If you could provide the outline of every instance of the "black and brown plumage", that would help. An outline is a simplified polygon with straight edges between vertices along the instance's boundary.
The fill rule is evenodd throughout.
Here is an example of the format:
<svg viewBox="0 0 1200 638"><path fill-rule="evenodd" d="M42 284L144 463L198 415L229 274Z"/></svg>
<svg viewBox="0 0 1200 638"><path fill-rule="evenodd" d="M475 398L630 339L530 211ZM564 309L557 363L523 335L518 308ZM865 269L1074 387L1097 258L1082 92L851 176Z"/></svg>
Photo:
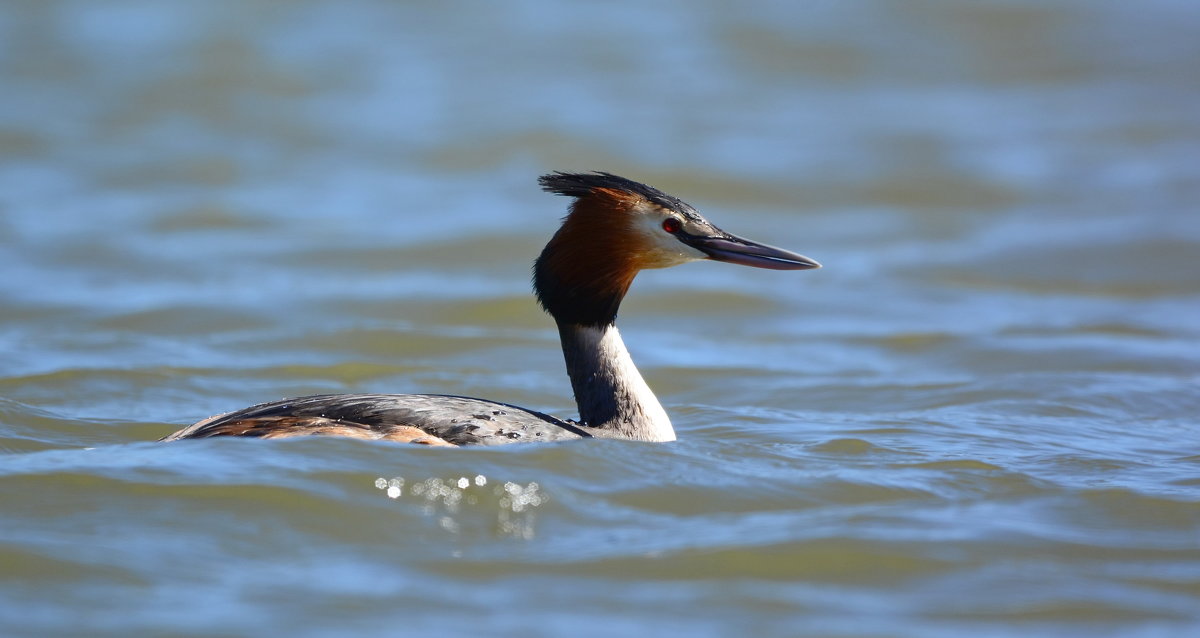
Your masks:
<svg viewBox="0 0 1200 638"><path fill-rule="evenodd" d="M421 394L359 394L314 396L270 402L205 419L165 437L163 441L220 436L279 438L309 435L327 435L443 446L492 445L598 437L650 441L675 441L675 433L668 416L636 368L614 324L620 304L638 271L706 259L776 270L800 270L820 267L818 263L801 255L734 236L715 227L687 203L647 185L608 173L554 173L542 176L538 183L548 192L574 198L567 216L534 263L533 287L540 305L555 319L580 418L577 423L508 404L467 397Z"/></svg>

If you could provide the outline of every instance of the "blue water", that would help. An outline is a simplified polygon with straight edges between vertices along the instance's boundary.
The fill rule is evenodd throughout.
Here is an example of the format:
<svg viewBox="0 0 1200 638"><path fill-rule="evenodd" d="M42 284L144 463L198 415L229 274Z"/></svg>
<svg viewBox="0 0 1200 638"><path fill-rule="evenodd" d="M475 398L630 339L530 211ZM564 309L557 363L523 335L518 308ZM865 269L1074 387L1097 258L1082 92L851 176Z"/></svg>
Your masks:
<svg viewBox="0 0 1200 638"><path fill-rule="evenodd" d="M1183 1L769 3L512 3L468 6L367 2L41 2L0 7L0 583L0 633L6 636L471 635L1187 636L1200 631L1200 172L1199 7ZM773 272L706 263L640 274L619 320L632 354L673 419L680 441L662 445L606 441L487 450L441 450L342 439L153 441L209 415L280 397L329 392L439 392L480 396L574 417L555 329L529 295L529 265L562 216L564 200L539 192L535 177L550 170L612 170L682 197L726 230L798 251L826 265L815 272Z"/></svg>

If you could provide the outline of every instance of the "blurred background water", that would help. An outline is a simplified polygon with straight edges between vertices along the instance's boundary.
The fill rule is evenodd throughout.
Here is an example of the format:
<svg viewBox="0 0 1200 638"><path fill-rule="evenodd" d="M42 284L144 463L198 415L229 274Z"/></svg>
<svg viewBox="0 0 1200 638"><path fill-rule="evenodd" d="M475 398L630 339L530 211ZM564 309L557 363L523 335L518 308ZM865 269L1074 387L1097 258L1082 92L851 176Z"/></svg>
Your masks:
<svg viewBox="0 0 1200 638"><path fill-rule="evenodd" d="M252 0L199 2L16 0L0 7L0 632L7 636L482 635L1184 636L1200 632L1200 73L1200 4L1178 0L560 3L533 0L493 3ZM821 271L785 274L702 263L640 276L620 322L633 354L675 422L681 441L666 446L604 441L487 451L441 450L341 440L210 440L160 446L154 439L208 415L279 397L328 392L443 392L488 397L568 416L574 412L553 326L528 294L529 263L555 228L566 202L539 192L535 177L549 170L612 170L686 199L724 229L802 252L826 264Z"/></svg>

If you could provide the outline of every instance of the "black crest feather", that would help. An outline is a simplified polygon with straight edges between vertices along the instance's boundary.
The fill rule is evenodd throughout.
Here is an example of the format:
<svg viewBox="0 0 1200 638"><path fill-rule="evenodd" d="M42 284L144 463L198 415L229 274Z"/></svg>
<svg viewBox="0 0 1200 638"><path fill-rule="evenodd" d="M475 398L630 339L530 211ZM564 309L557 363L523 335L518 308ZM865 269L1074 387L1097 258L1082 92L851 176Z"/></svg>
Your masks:
<svg viewBox="0 0 1200 638"><path fill-rule="evenodd" d="M571 173L556 171L539 177L538 181L543 190L550 193L572 197L581 198L591 194L593 190L602 188L625 191L638 195L659 206L686 214L695 211L691 206L679 199L648 185L607 172Z"/></svg>

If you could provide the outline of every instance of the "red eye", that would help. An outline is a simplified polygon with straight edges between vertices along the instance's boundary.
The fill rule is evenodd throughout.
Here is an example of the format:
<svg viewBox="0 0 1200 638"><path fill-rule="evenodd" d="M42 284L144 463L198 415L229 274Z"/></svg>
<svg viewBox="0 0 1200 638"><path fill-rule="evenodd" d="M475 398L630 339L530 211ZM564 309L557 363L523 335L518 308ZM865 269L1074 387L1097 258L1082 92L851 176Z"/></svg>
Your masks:
<svg viewBox="0 0 1200 638"><path fill-rule="evenodd" d="M674 234L681 230L681 223L677 218L669 217L662 222L662 227L666 232Z"/></svg>

